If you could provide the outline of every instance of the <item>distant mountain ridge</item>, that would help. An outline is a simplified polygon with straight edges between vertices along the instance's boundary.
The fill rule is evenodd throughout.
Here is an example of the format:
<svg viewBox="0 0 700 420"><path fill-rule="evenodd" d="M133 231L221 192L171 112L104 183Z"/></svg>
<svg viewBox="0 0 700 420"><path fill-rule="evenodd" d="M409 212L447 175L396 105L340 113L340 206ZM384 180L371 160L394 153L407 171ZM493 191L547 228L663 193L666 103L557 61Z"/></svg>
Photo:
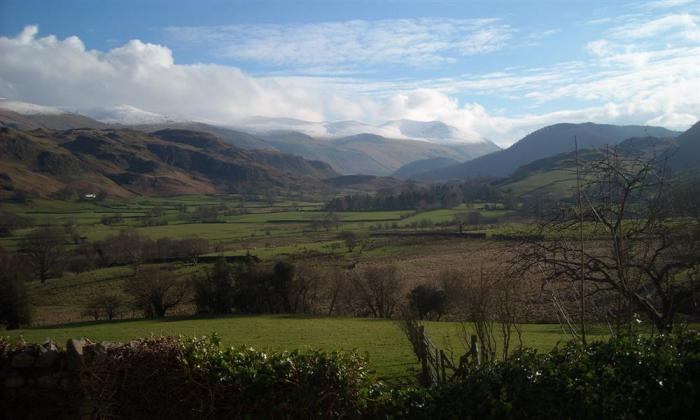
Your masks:
<svg viewBox="0 0 700 420"><path fill-rule="evenodd" d="M442 144L464 143L471 144L494 144L483 137L465 133L453 126L448 125L440 121L420 121L403 119L399 120L389 121L375 125L353 120L326 122L315 122L286 118L252 117L230 125L235 128L261 135L265 135L271 132L288 131L296 131L320 139L332 139L346 137L361 134L371 134L393 139L416 140Z"/></svg>
<svg viewBox="0 0 700 420"><path fill-rule="evenodd" d="M104 123L85 116L60 110L23 103L12 103L12 108L33 110L31 115L19 114L4 108L10 102L0 101L0 125L23 129L47 128L52 129L127 127L146 132L152 132L164 129L184 129L210 133L238 147L249 150L274 150L328 163L338 172L346 175L363 173L378 176L390 175L405 164L418 160L434 158L446 158L464 161L498 150L496 145L488 141L466 143L457 138L459 131L440 122L423 123L414 121L402 120L387 123L384 128L355 121L342 121L330 123L317 123L285 118L264 118L260 117L248 119L245 128L238 129L198 122L176 121L132 107L126 106L88 110L92 115L103 118ZM405 137L402 131L407 134L427 139L412 140ZM279 126L290 127L290 130L273 130ZM309 131L317 136L305 135L304 131ZM121 123L132 123L125 126Z"/></svg>
<svg viewBox="0 0 700 420"><path fill-rule="evenodd" d="M107 124L129 125L146 124L153 124L175 122L175 120L166 116L144 110L128 105L117 105L117 106L102 108L76 109L75 112L97 120Z"/></svg>
<svg viewBox="0 0 700 420"><path fill-rule="evenodd" d="M649 136L629 138L612 147L602 147L584 148L579 151L579 158L581 162L604 159L614 153L620 160L639 159L646 161L653 160L669 177L669 181L691 180L700 178L700 122L675 138L668 137L662 138ZM572 194L576 178L576 153L571 151L536 160L520 167L509 177L500 182L500 187L505 190L510 190L517 195L526 195L536 193L545 193L561 196Z"/></svg>
<svg viewBox="0 0 700 420"><path fill-rule="evenodd" d="M296 131L279 131L259 135L266 142L278 150L288 153L296 154L306 158L320 160L328 163L337 171L344 174L390 175L405 164L419 160L433 158L447 158L459 161L468 160L499 149L490 143L476 144L440 144L415 140L398 140L371 134L361 134L326 140L320 140Z"/></svg>
<svg viewBox="0 0 700 420"><path fill-rule="evenodd" d="M578 142L578 147L582 149L617 144L628 138L649 136L658 137L674 137L680 133L659 127L641 126L620 126L604 124L597 124L588 122L579 124L563 123L548 126L533 132L517 142L507 149L492 153L457 165L441 168L415 175L414 179L436 181L478 176L504 177L511 174L520 167L536 160L574 150L575 146L574 139Z"/></svg>

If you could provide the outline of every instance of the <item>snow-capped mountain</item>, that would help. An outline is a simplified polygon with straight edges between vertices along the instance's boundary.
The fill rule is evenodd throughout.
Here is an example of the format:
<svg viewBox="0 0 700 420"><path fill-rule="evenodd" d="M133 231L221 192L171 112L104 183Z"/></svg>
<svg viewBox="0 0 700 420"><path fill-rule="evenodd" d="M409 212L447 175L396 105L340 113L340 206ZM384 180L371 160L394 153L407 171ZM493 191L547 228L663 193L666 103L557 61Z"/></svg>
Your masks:
<svg viewBox="0 0 700 420"><path fill-rule="evenodd" d="M444 144L467 143L490 143L487 139L467 135L457 128L438 121L431 121L427 122L411 120L397 120L375 125L357 121L349 120L330 122L315 122L284 118L253 117L238 122L231 125L242 130L263 134L279 131L297 131L316 138L328 138L332 139L362 134L372 134L394 139L405 139L420 140Z"/></svg>
<svg viewBox="0 0 700 420"><path fill-rule="evenodd" d="M39 114L52 115L64 114L66 112L58 108L39 105L25 102L9 100L2 98L0 100L0 109L4 109L10 111L23 115L35 115Z"/></svg>
<svg viewBox="0 0 700 420"><path fill-rule="evenodd" d="M129 125L152 124L158 124L176 121L174 119L155 113L143 110L133 106L121 104L113 107L82 109L76 109L75 112L88 116L104 123L113 124Z"/></svg>
<svg viewBox="0 0 700 420"><path fill-rule="evenodd" d="M307 121L289 118L255 117L251 117L227 125L233 128L255 134L265 134L280 131L296 131L317 138L328 136L327 130L323 122L319 122Z"/></svg>
<svg viewBox="0 0 700 420"><path fill-rule="evenodd" d="M152 124L174 122L174 119L155 113L143 110L133 106L127 105L120 105L112 107L96 108L62 108L46 106L31 103L0 98L0 109L10 111L22 115L44 115L48 116L69 115L76 115L85 116L106 124L134 125L143 124Z"/></svg>
<svg viewBox="0 0 700 420"><path fill-rule="evenodd" d="M484 138L474 138L468 135L457 128L438 121L419 121L402 119L400 120L390 121L382 125L381 127L388 130L399 132L403 137L429 141L437 143L476 143L483 142Z"/></svg>
<svg viewBox="0 0 700 420"><path fill-rule="evenodd" d="M467 134L455 127L439 121L420 121L403 119L374 124L351 120L327 122L323 121L308 121L290 118L251 117L232 123L224 124L207 122L214 125L231 128L255 134L264 135L275 132L290 131L302 133L317 139L336 139L363 134L371 134L390 139L399 139L418 140L447 145L458 144L491 145L490 141L477 136ZM136 125L163 124L188 121L173 118L125 104L110 107L88 108L61 108L44 106L23 102L1 99L0 108L24 115L79 115L89 117L103 124Z"/></svg>

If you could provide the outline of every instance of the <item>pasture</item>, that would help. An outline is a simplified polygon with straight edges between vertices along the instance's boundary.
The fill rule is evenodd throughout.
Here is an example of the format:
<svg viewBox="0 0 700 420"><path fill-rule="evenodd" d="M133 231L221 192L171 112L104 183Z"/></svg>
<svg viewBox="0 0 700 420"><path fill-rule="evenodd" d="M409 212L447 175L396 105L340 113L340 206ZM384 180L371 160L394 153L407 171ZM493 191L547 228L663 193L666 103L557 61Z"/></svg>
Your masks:
<svg viewBox="0 0 700 420"><path fill-rule="evenodd" d="M154 239L169 237L175 239L198 237L209 240L216 246L217 252L229 254L250 252L268 258L314 250L320 252L336 252L332 241L339 231L349 230L365 235L376 229L416 229L419 222L442 223L451 221L458 214L469 210L481 212L484 217L503 217L510 213L504 210L485 210L483 204L476 204L467 209L464 204L452 209L443 209L417 212L409 210L385 211L338 212L333 226L319 227L313 223L322 219L328 214L323 209L323 203L281 200L276 202L246 201L235 195L191 196L138 198L129 200L79 201L68 202L55 200L36 199L24 204L2 203L0 211L30 217L36 225L48 225L73 224L85 241L99 241L124 229L131 228ZM198 208L216 207L218 212L217 220L207 222L187 220L183 215L196 212ZM20 239L32 229L15 229L10 237L0 238L0 246L10 251L18 249ZM158 224L150 226L144 223L144 218L154 211L159 211ZM116 223L104 224L102 218L119 215L121 219ZM483 230L493 229L492 224L472 228ZM325 246L317 244L326 241Z"/></svg>
<svg viewBox="0 0 700 420"><path fill-rule="evenodd" d="M49 338L61 344L70 338L86 337L98 341L123 342L152 335L173 335L196 336L209 335L215 332L222 338L222 344L229 346L250 346L260 350L286 350L314 348L329 351L341 350L356 351L369 357L370 365L381 379L401 382L411 380L413 374L419 367L407 340L394 321L376 319L312 317L280 315L236 316L212 318L168 318L160 320L133 320L96 323L89 322L19 330L4 333L12 337L20 337L29 342L41 342ZM435 344L445 349L451 349L456 359L465 352L463 326L454 322L426 322L426 331ZM568 339L558 324L523 324L523 345L543 351L551 350L557 343ZM605 333L604 328L596 328L594 338L602 337ZM469 324L465 324L468 331L474 331Z"/></svg>

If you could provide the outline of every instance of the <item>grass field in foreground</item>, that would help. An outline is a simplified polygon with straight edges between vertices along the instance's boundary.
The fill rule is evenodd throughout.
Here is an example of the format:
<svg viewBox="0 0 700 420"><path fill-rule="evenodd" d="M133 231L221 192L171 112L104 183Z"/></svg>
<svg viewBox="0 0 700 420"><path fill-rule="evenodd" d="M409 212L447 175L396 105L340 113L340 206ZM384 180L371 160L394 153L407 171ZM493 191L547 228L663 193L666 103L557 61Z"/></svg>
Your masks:
<svg viewBox="0 0 700 420"><path fill-rule="evenodd" d="M370 364L381 378L398 381L408 381L418 365L408 342L394 321L373 319L279 316L235 316L214 318L146 320L72 324L45 328L34 328L0 333L14 337L22 336L27 342L41 342L48 337L62 345L69 338L87 337L96 341L126 342L139 337L147 337L151 335L175 335L196 336L209 335L214 332L220 335L224 345L243 345L262 350L286 350L315 348L328 351L339 350L365 352L369 355ZM560 341L566 341L568 337L562 334L561 326L553 324L529 324L523 326L523 340L525 345L544 351L550 350ZM462 342L462 328L460 324L449 322L427 322L426 327L429 336L438 347L452 350L457 357L465 352ZM603 334L604 330L600 329L596 333Z"/></svg>

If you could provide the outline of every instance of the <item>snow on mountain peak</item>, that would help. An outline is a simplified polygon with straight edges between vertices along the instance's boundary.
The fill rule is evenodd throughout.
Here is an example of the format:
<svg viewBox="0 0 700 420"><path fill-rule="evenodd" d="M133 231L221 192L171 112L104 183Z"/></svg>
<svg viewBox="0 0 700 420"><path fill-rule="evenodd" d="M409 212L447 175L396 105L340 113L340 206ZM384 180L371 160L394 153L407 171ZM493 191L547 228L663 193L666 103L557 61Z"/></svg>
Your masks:
<svg viewBox="0 0 700 420"><path fill-rule="evenodd" d="M4 98L0 99L0 109L4 109L23 115L31 115L46 114L55 115L64 114L65 112L58 108L39 105L25 102L9 100Z"/></svg>
<svg viewBox="0 0 700 420"><path fill-rule="evenodd" d="M113 107L105 108L81 109L79 112L104 123L130 125L163 123L174 121L172 119L157 113L149 112L133 106L121 104Z"/></svg>

